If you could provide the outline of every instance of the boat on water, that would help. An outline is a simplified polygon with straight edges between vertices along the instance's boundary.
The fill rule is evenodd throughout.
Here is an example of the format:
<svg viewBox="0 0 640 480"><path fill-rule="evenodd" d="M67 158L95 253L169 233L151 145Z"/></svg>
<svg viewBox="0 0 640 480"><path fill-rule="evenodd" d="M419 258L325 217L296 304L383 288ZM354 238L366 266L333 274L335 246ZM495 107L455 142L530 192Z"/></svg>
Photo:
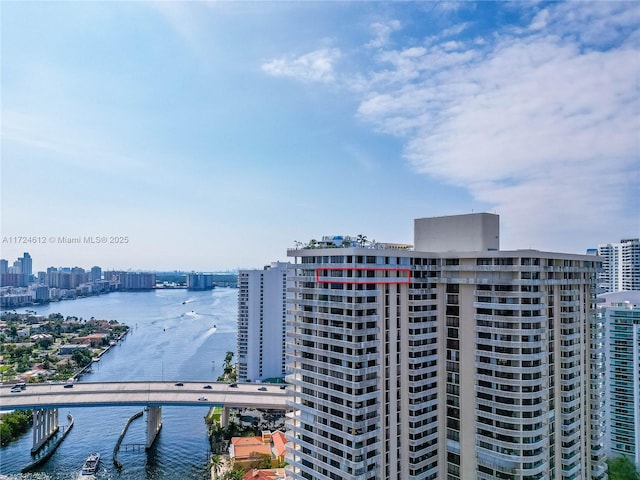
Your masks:
<svg viewBox="0 0 640 480"><path fill-rule="evenodd" d="M98 469L100 460L100 453L94 452L88 456L84 463L82 467L82 472L81 470L82 475L92 475L96 473Z"/></svg>

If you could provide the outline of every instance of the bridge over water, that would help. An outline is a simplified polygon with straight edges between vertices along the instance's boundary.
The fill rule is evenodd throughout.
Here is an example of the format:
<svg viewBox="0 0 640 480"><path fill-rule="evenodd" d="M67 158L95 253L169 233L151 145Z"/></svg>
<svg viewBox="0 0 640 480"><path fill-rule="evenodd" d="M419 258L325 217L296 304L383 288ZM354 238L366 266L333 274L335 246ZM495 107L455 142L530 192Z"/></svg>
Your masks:
<svg viewBox="0 0 640 480"><path fill-rule="evenodd" d="M228 423L229 408L257 408L287 410L286 391L278 385L249 383L239 383L235 388L228 383L216 382L207 383L201 382L127 381L129 382L81 382L69 384L28 384L26 389L19 392L11 392L11 385L0 387L0 411L15 410L34 410L33 429L33 450L39 449L58 428L58 409L71 407L139 406L147 407L147 447L150 447L161 427L161 406L218 406L223 408L222 424Z"/></svg>

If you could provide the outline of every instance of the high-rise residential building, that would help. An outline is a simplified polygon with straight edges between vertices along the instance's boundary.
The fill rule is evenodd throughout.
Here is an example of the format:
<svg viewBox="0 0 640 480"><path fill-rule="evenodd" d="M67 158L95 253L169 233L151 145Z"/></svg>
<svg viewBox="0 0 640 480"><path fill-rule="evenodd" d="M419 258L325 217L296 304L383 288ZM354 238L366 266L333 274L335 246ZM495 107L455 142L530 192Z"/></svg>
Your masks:
<svg viewBox="0 0 640 480"><path fill-rule="evenodd" d="M275 262L261 270L240 270L238 274L238 337L237 342L238 358L237 372L239 381L261 381L273 378L283 378L285 374L285 335L286 313L286 287L288 262Z"/></svg>
<svg viewBox="0 0 640 480"><path fill-rule="evenodd" d="M24 251L23 257L19 258L18 261L20 262L21 266L21 273L28 276L28 277L32 275L32 259L29 253L25 252Z"/></svg>
<svg viewBox="0 0 640 480"><path fill-rule="evenodd" d="M602 257L602 270L599 276L598 283L600 288L603 292L632 291L640 290L640 239L635 238L631 239L623 239L618 243L598 244L597 251L598 255Z"/></svg>
<svg viewBox="0 0 640 480"><path fill-rule="evenodd" d="M97 266L93 266L90 271L90 276L89 274L90 281L98 281L102 279L102 272L101 267Z"/></svg>
<svg viewBox="0 0 640 480"><path fill-rule="evenodd" d="M0 259L0 274L9 272L8 261L5 259Z"/></svg>
<svg viewBox="0 0 640 480"><path fill-rule="evenodd" d="M152 289L155 287L156 279L155 273L137 272L122 272L119 277L120 285L123 290L143 290Z"/></svg>
<svg viewBox="0 0 640 480"><path fill-rule="evenodd" d="M531 250L499 251L499 217L489 213L415 220L413 249L401 244L376 244L329 248L299 248L287 251L294 260L288 274L288 362L291 414L288 421L288 478L321 480L442 479L452 480L535 479L559 480L606 479L603 421L603 326L595 314L595 282L600 263L598 257Z"/></svg>
<svg viewBox="0 0 640 480"><path fill-rule="evenodd" d="M606 370L606 443L607 453L612 457L622 455L626 456L640 467L640 292L635 292L621 292L602 295L604 301L598 304L598 309L606 327L605 346Z"/></svg>
<svg viewBox="0 0 640 480"><path fill-rule="evenodd" d="M210 290L214 288L214 278L212 274L196 273L188 273L187 276L187 288L190 290Z"/></svg>

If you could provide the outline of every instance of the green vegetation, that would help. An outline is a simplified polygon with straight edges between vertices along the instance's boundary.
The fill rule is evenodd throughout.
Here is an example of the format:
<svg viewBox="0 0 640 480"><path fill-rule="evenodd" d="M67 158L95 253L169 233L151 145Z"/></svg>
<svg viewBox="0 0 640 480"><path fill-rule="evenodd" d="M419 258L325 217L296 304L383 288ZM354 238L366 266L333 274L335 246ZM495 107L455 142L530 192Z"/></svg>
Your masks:
<svg viewBox="0 0 640 480"><path fill-rule="evenodd" d="M237 377L235 365L231 363L233 359L234 353L230 351L228 351L225 356L223 372L223 375L219 376L217 380L225 382L231 382L236 381Z"/></svg>
<svg viewBox="0 0 640 480"><path fill-rule="evenodd" d="M0 382L15 379L26 372L36 369L36 373L30 375L28 381L34 383L50 380L67 380L78 371L91 363L93 357L101 353L110 342L116 340L130 328L113 320L109 321L97 320L92 317L88 320L70 316L64 317L58 313L50 315L46 318L36 316L35 312L27 311L27 313L5 312L0 317L7 325L0 338ZM91 343L91 348L75 351L70 355L59 355L61 345L78 342ZM78 337L87 337L94 335L86 340L77 340Z"/></svg>
<svg viewBox="0 0 640 480"><path fill-rule="evenodd" d="M244 476L246 472L242 469L236 466L233 466L235 467L231 470L225 473L223 477L224 480L243 480Z"/></svg>
<svg viewBox="0 0 640 480"><path fill-rule="evenodd" d="M31 426L33 415L32 411L16 411L3 415L0 421L0 446L5 446L27 431Z"/></svg>
<svg viewBox="0 0 640 480"><path fill-rule="evenodd" d="M631 460L624 456L620 456L618 457L612 458L607 461L608 467L608 476L609 480L640 480L640 473L637 468Z"/></svg>

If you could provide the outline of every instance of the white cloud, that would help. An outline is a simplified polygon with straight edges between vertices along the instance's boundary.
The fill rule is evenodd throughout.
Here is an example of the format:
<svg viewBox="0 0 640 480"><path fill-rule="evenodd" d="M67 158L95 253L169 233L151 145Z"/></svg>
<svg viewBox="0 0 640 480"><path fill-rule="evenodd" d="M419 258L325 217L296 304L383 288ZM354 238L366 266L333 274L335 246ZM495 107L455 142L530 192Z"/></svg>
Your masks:
<svg viewBox="0 0 640 480"><path fill-rule="evenodd" d="M386 46L388 44L391 33L400 29L401 25L400 21L395 19L385 22L376 22L371 25L370 28L376 37L366 44L367 47L378 48Z"/></svg>
<svg viewBox="0 0 640 480"><path fill-rule="evenodd" d="M511 221L525 218L530 228L509 232L514 243L535 241L541 243L548 230L541 228L551 212L563 212L567 222L583 232L591 226L589 218L621 216L632 192L626 185L630 177L638 177L638 163L640 120L638 113L640 63L635 47L622 47L606 51L581 51L579 45L567 43L555 36L537 36L523 39L503 38L486 58L477 52L448 53L435 47L423 56L407 56L401 51L385 52L385 59L395 68L371 75L373 85L378 87L361 102L358 117L372 124L380 131L406 138L405 155L417 171L454 185L466 187L476 199L495 206L496 210Z"/></svg>
<svg viewBox="0 0 640 480"><path fill-rule="evenodd" d="M334 64L341 58L341 53L339 49L334 49L324 48L296 57L283 57L272 60L262 65L262 69L267 73L274 76L291 77L302 81L323 82L330 82L335 80Z"/></svg>
<svg viewBox="0 0 640 480"><path fill-rule="evenodd" d="M457 24L443 30L439 34L439 38L444 38L458 35L463 32L469 28L470 24L469 22L463 22L458 24Z"/></svg>
<svg viewBox="0 0 640 480"><path fill-rule="evenodd" d="M352 90L363 95L356 116L380 131L404 139L405 157L417 171L443 182L468 189L477 201L492 205L503 217L507 247L557 248L562 228L572 231L574 238L594 237L594 228L606 222L637 229L637 185L640 180L639 162L640 144L638 26L640 8L633 4L592 2L585 4L556 3L534 14L528 28L511 28L481 41L453 42L440 35L425 37L424 47L377 51L375 67L358 77L357 87ZM296 77L291 62L282 65L282 71Z"/></svg>

